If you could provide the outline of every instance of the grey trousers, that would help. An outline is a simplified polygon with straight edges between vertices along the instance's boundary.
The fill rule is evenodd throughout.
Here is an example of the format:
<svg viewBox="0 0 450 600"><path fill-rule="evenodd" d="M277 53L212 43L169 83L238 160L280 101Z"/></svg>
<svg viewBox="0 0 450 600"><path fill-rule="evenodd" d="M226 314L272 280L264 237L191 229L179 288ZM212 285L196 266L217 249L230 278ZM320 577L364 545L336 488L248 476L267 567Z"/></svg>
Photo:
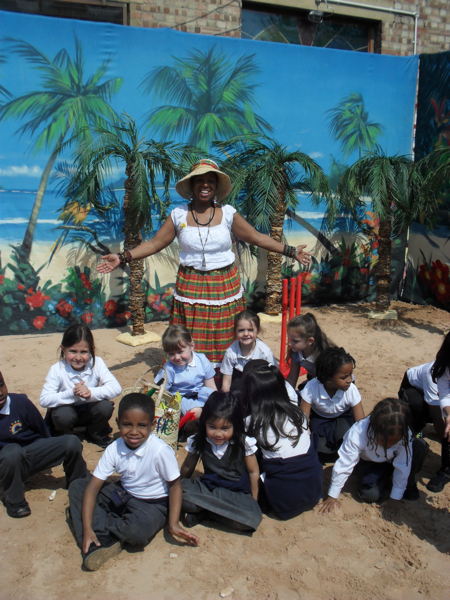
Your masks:
<svg viewBox="0 0 450 600"><path fill-rule="evenodd" d="M100 542L113 536L125 544L142 547L148 544L157 532L163 528L166 522L168 511L168 498L164 498L153 501L140 499L130 495L123 489L119 483L106 483L99 492L93 514L92 527ZM72 521L73 530L78 546L82 547L83 532L82 521L82 506L84 492L90 478L74 481L69 488L70 513Z"/></svg>

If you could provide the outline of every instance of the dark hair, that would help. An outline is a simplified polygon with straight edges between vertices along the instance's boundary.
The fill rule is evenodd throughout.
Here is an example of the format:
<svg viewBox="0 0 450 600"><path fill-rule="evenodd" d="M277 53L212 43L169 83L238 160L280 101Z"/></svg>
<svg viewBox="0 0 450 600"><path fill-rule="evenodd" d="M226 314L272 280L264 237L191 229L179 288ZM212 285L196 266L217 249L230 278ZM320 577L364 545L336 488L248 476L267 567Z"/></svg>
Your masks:
<svg viewBox="0 0 450 600"><path fill-rule="evenodd" d="M239 452L239 450L244 448L244 426L243 415L240 404L236 396L232 393L228 392L214 391L209 397L202 409L202 412L199 419L199 432L194 436L193 443L193 449L201 455L205 448L207 443L206 424L217 419L223 419L231 423L233 427L233 434L231 439L233 446L231 457L235 458Z"/></svg>
<svg viewBox="0 0 450 600"><path fill-rule="evenodd" d="M321 352L317 359L315 364L316 370L316 376L320 383L325 384L325 382L332 378L343 365L350 363L355 367L356 365L354 358L341 347L330 347Z"/></svg>
<svg viewBox="0 0 450 600"><path fill-rule="evenodd" d="M404 401L398 398L388 397L377 403L373 409L369 417L369 423L367 431L367 436L370 447L374 449L378 446L381 439L385 454L387 450L386 445L389 437L399 435L405 448L407 457L409 456L409 442L410 434L409 430L411 419L410 410L408 404Z"/></svg>
<svg viewBox="0 0 450 600"><path fill-rule="evenodd" d="M248 310L244 310L239 313L235 316L234 323L234 333L236 333L239 321L244 320L250 321L254 325L258 334L260 330L260 319L258 315L252 311Z"/></svg>
<svg viewBox="0 0 450 600"><path fill-rule="evenodd" d="M118 410L118 421L120 421L124 413L129 410L136 409L141 410L149 416L152 423L155 415L155 403L151 397L143 393L130 393L123 396L119 403Z"/></svg>
<svg viewBox="0 0 450 600"><path fill-rule="evenodd" d="M190 333L184 326L180 325L170 325L165 331L162 337L162 342L163 350L167 353L171 352L175 352L180 349L181 346L185 345L192 344L192 337Z"/></svg>
<svg viewBox="0 0 450 600"><path fill-rule="evenodd" d="M330 347L335 347L334 343L329 340L318 324L316 319L312 313L304 313L306 314L299 315L291 319L288 323L287 328L290 329L296 329L301 330L302 337L309 338L314 338L314 349L320 352Z"/></svg>
<svg viewBox="0 0 450 600"><path fill-rule="evenodd" d="M432 378L434 382L443 375L446 369L450 369L450 332L448 332L444 339L440 348L437 353L434 364L433 365L431 371Z"/></svg>
<svg viewBox="0 0 450 600"><path fill-rule="evenodd" d="M88 326L81 324L73 324L67 328L63 334L61 345L60 359L64 360L64 353L63 349L68 348L82 341L86 342L88 345L89 351L92 358L93 364L95 364L95 346L92 333Z"/></svg>
<svg viewBox="0 0 450 600"><path fill-rule="evenodd" d="M276 450L279 439L283 437L291 439L293 446L297 445L303 429L307 429L306 420L299 406L291 402L286 389L285 380L278 369L263 359L255 359L248 362L243 369L242 390L248 406L250 417L250 421L247 427L247 434L256 438L259 446L263 449L270 451ZM297 429L296 435L288 434L284 429L287 418ZM275 441L271 444L268 440L269 429L275 436Z"/></svg>

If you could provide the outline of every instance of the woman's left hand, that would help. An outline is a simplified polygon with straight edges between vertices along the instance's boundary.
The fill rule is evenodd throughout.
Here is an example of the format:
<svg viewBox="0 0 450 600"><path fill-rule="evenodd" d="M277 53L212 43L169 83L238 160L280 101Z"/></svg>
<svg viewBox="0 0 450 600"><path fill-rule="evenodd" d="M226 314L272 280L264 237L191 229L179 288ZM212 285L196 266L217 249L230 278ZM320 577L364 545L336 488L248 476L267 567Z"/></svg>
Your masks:
<svg viewBox="0 0 450 600"><path fill-rule="evenodd" d="M300 245L296 247L296 258L302 265L307 266L310 264L311 260L311 254L308 252L304 251L305 246L307 245Z"/></svg>

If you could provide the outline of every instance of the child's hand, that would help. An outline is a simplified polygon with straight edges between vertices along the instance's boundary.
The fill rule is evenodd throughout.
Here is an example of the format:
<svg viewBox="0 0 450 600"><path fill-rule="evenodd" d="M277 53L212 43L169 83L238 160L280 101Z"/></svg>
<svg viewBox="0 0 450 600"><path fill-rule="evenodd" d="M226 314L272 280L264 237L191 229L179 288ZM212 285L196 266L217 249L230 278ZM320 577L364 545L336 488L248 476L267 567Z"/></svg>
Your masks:
<svg viewBox="0 0 450 600"><path fill-rule="evenodd" d="M194 546L198 546L199 542L198 536L187 531L180 525L175 525L177 526L169 527L169 532L175 539L180 538L187 542L190 545Z"/></svg>
<svg viewBox="0 0 450 600"><path fill-rule="evenodd" d="M189 412L193 414L195 417L195 419L199 419L202 412L202 408L200 407L191 408Z"/></svg>
<svg viewBox="0 0 450 600"><path fill-rule="evenodd" d="M73 392L74 390L74 395L75 395L84 399L90 399L91 395L91 393L89 389L85 384L84 382L80 382L75 385Z"/></svg>
<svg viewBox="0 0 450 600"><path fill-rule="evenodd" d="M318 511L323 514L331 513L338 509L340 507L340 503L339 500L331 497L327 497L322 503L319 507Z"/></svg>
<svg viewBox="0 0 450 600"><path fill-rule="evenodd" d="M87 553L92 543L93 543L97 546L101 546L101 545L95 533L92 529L83 532L82 551L85 555Z"/></svg>

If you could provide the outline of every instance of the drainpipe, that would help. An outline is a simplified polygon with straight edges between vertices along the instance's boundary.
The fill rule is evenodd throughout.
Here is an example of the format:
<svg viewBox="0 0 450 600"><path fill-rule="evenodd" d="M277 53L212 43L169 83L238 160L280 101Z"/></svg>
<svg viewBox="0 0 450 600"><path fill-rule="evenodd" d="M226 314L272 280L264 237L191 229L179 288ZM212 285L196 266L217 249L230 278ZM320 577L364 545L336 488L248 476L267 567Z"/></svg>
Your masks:
<svg viewBox="0 0 450 600"><path fill-rule="evenodd" d="M417 49L418 23L419 13L411 11L404 10L357 2L352 2L345 0L316 0L316 5L319 6L323 2L326 4L333 4L346 6L359 8L388 13L401 15L410 17L414 19L414 29L413 50L413 54L416 54Z"/></svg>

